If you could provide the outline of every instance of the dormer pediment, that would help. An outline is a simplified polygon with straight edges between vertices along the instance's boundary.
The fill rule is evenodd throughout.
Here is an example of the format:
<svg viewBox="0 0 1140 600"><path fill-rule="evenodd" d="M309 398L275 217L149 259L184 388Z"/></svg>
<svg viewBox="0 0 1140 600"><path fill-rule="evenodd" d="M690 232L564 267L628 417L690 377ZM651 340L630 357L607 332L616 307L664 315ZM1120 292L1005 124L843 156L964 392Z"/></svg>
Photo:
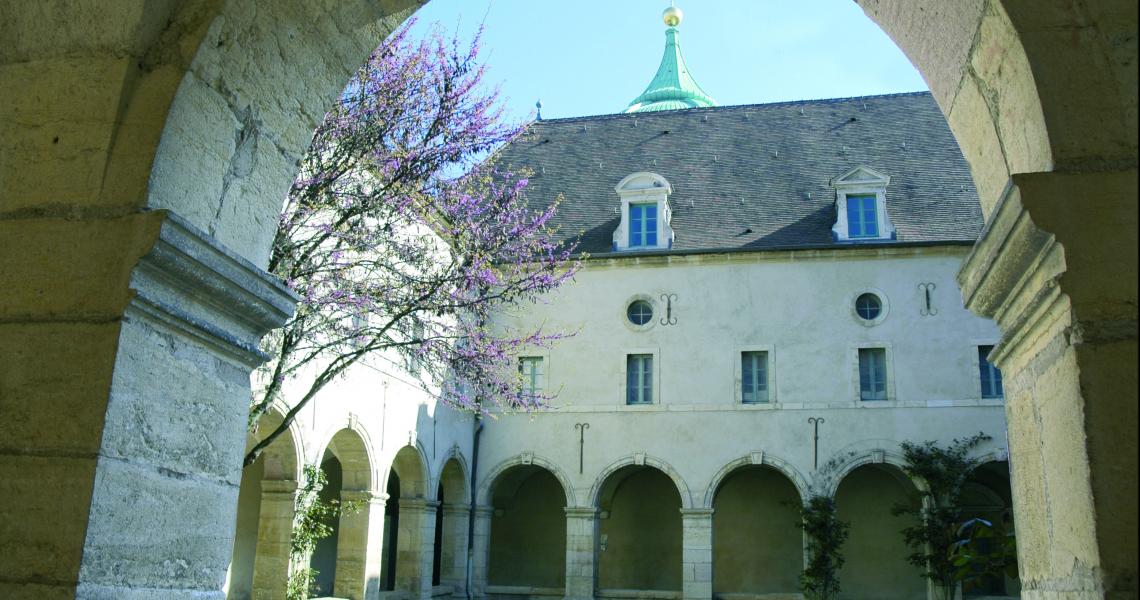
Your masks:
<svg viewBox="0 0 1140 600"><path fill-rule="evenodd" d="M865 166L857 166L832 180L832 186L837 188L842 187L857 186L878 187L876 186L886 187L890 181L890 177L884 174Z"/></svg>
<svg viewBox="0 0 1140 600"><path fill-rule="evenodd" d="M625 177L615 186L615 190L621 197L630 192L637 193L660 193L671 194L673 190L668 181L662 176L658 174L650 172L636 172Z"/></svg>

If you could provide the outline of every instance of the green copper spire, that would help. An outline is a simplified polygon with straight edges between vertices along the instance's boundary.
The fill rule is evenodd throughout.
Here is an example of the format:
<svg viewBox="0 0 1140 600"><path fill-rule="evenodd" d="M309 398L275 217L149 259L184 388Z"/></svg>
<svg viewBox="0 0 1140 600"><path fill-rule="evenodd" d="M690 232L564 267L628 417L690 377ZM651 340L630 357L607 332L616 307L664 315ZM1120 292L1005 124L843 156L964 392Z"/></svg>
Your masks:
<svg viewBox="0 0 1140 600"><path fill-rule="evenodd" d="M689 73L681 53L678 41L679 32L676 27L681 21L681 10L671 6L663 15L667 26L665 52L656 74L643 93L633 100L624 112L633 113L716 106L716 102L702 90Z"/></svg>

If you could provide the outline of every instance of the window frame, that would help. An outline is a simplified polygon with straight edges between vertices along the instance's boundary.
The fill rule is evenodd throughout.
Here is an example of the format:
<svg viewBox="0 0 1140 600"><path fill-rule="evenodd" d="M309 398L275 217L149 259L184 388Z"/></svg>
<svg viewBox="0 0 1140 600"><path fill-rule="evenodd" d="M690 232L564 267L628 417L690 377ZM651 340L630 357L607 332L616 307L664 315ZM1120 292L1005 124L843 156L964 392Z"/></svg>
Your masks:
<svg viewBox="0 0 1140 600"><path fill-rule="evenodd" d="M893 360L893 348L891 343L883 341L868 341L852 344L849 351L850 369L850 383L851 397L855 406L891 406L898 401L898 392L895 379ZM859 360L860 350L880 349L884 351L885 383L885 396L883 400L863 400Z"/></svg>
<svg viewBox="0 0 1140 600"><path fill-rule="evenodd" d="M639 293L626 298L624 302L620 305L620 313L619 317L622 324L629 330L635 332L644 332L653 328L658 322L659 315L661 314L661 308L653 296L643 293ZM651 307L653 314L649 321L643 325L638 325L632 322L628 317L628 311L631 305L638 301L644 301Z"/></svg>
<svg viewBox="0 0 1140 600"><path fill-rule="evenodd" d="M636 410L648 407L660 406L663 402L660 353L659 347L653 346L645 346L643 347L631 347L622 349L620 354L621 366L619 386L619 400L622 407ZM629 357L633 355L647 355L651 356L653 370L650 375L650 381L652 398L650 403L638 403L632 404L628 403L628 375Z"/></svg>
<svg viewBox="0 0 1140 600"><path fill-rule="evenodd" d="M660 230L658 226L659 217L658 212L658 203L653 201L629 202L628 210L630 214L627 246L630 250L659 248L658 243ZM634 235L640 236L640 243L634 244ZM640 218L635 217L635 209L638 211ZM651 230L648 224L651 220L653 225ZM649 243L650 234L653 238L653 242ZM651 211L652 219L648 218Z"/></svg>
<svg viewBox="0 0 1140 600"><path fill-rule="evenodd" d="M988 356L993 350L996 345L992 343L988 344L975 344L975 349L977 354L976 367L978 375L978 382L979 398L983 400L1004 400L1004 380L1000 368L989 361ZM987 372L991 377L996 376L991 383L996 383L998 393L995 395L987 395L986 390L986 378Z"/></svg>
<svg viewBox="0 0 1140 600"><path fill-rule="evenodd" d="M882 239L879 234L878 201L876 194L866 193L846 194L846 211L848 238L853 240L876 239ZM856 211L858 220L853 223L852 218L852 200L856 200L858 206ZM852 224L859 224L860 234L853 233ZM867 224L874 226L874 234L866 233ZM867 222L868 210L867 204L869 204L871 220Z"/></svg>
<svg viewBox="0 0 1140 600"><path fill-rule="evenodd" d="M737 346L733 355L734 383L733 398L735 405L749 407L762 407L776 405L778 396L775 346L768 344L749 344ZM743 370L742 355L749 352L761 352L767 355L767 402L744 402L743 393Z"/></svg>
<svg viewBox="0 0 1140 600"><path fill-rule="evenodd" d="M524 384L520 390L520 395L522 395L534 398L542 394L546 390L547 386L545 382L548 377L547 370L548 361L544 355L527 354L517 356L519 373L523 376L523 380ZM535 361L539 366L539 370L537 374L537 386L535 376L533 372L528 377L524 365Z"/></svg>
<svg viewBox="0 0 1140 600"><path fill-rule="evenodd" d="M884 322L890 313L890 301L887 295L883 290L871 287L863 287L855 290L845 298L847 307L855 322L865 327L874 327ZM877 317L869 320L864 318L859 314L857 306L858 299L865 294L870 294L876 296L880 303L880 311Z"/></svg>

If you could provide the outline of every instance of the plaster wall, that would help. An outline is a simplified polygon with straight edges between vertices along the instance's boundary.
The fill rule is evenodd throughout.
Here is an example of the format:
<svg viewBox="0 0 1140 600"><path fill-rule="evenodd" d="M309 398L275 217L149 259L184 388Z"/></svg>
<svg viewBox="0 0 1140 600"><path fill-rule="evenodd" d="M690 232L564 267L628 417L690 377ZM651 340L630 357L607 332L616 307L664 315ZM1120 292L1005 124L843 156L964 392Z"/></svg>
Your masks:
<svg viewBox="0 0 1140 600"><path fill-rule="evenodd" d="M481 449L480 485L493 467L524 452L551 462L563 475L578 506L593 506L591 491L607 465L630 456L650 457L669 466L683 483L682 504L688 508L710 504L709 486L725 466L742 458L780 467L802 494L812 489L832 490L846 462L875 451L895 452L901 440L943 440L985 431L995 438L987 452L1003 447L1004 418L1002 400L980 399L976 346L997 341L996 326L965 311L952 281L965 248L816 251L663 259L594 260L551 301L508 323L543 323L545 327L577 332L546 352L550 389L559 393L551 409L534 415L503 414L487 422ZM757 346L769 350L771 403L744 406L737 396L739 351ZM888 350L890 401L857 401L857 347L883 344ZM656 353L655 404L627 407L623 392L626 351ZM858 292L877 289L889 306L882 322L868 328L850 308ZM625 324L624 306L639 293L658 300L654 325L640 332ZM921 316L919 282L936 282L933 316ZM677 293L673 309L677 325L661 326L661 293ZM821 417L817 458L809 417ZM576 423L589 423L581 444Z"/></svg>
<svg viewBox="0 0 1140 600"><path fill-rule="evenodd" d="M995 343L1001 336L993 323L967 313L956 291L954 276L967 247L936 248L852 249L695 256L595 259L548 303L531 306L518 321L576 333L551 350L547 367L548 389L558 392L557 406L568 410L625 405L625 354L656 353L654 406L721 406L738 404L739 352L745 348L769 351L772 405L792 408L857 407L856 347L886 345L892 377L887 392L898 405L979 401L980 389L976 375L977 345ZM884 301L886 316L872 327L854 313L854 299L866 290L879 294ZM643 296L655 306L654 318L645 329L630 325L624 313L630 300ZM932 302L936 315L926 316L921 283L935 283ZM667 309L663 294L677 294L670 309L676 325L661 325Z"/></svg>

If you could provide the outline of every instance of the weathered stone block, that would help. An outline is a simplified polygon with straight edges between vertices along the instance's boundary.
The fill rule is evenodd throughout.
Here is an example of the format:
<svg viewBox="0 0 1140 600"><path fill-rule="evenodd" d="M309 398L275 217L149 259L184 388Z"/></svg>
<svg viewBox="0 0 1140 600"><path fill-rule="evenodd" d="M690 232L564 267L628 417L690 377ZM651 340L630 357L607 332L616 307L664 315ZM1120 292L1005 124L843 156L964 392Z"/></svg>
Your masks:
<svg viewBox="0 0 1140 600"><path fill-rule="evenodd" d="M171 591L172 596L180 590L220 590L229 560L234 526L233 514L237 499L238 485L211 479L177 473L156 466L103 458L99 462L91 509L94 516L89 523L80 575L83 586L96 590L103 586L113 589L148 588ZM91 597L101 597L94 591Z"/></svg>

